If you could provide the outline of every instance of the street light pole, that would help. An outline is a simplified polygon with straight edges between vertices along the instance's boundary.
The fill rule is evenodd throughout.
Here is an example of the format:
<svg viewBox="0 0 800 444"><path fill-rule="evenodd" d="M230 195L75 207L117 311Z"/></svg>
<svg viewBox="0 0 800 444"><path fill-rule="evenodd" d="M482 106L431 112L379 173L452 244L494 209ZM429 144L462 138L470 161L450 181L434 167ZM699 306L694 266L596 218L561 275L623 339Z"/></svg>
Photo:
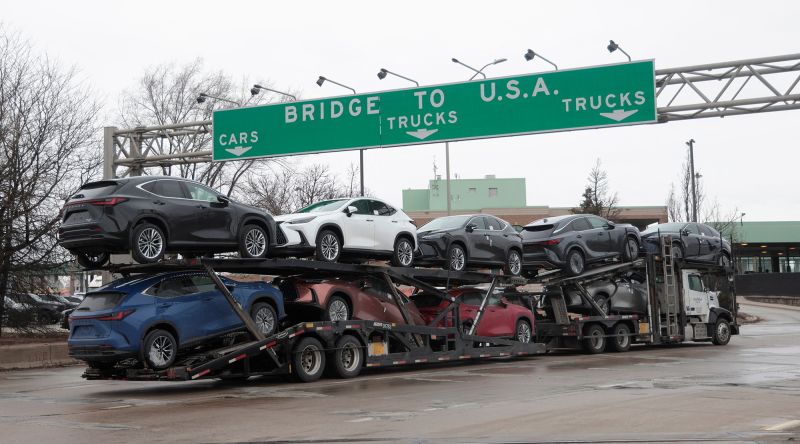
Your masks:
<svg viewBox="0 0 800 444"><path fill-rule="evenodd" d="M692 195L692 213L691 217L693 222L697 222L697 199L695 179L694 165L693 152L694 138L685 143L689 146L690 166L690 175Z"/></svg>
<svg viewBox="0 0 800 444"><path fill-rule="evenodd" d="M360 164L359 168L360 178L360 196L364 196L365 192L364 185L364 150L360 148L359 152L359 156ZM354 94L356 94L356 90L346 85L342 84L330 79L320 75L316 82L320 87L327 81L343 88L349 89Z"/></svg>

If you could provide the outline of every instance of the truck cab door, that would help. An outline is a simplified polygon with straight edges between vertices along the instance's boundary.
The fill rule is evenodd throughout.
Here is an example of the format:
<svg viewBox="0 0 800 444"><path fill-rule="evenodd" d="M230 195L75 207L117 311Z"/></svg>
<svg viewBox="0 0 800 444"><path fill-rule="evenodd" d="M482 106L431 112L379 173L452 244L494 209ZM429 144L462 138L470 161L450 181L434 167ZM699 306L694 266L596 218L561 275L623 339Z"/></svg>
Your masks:
<svg viewBox="0 0 800 444"><path fill-rule="evenodd" d="M705 287L702 279L702 275L698 272L693 270L683 270L684 304L687 316L695 316L700 318L703 323L708 321L710 305L710 297L709 293Z"/></svg>

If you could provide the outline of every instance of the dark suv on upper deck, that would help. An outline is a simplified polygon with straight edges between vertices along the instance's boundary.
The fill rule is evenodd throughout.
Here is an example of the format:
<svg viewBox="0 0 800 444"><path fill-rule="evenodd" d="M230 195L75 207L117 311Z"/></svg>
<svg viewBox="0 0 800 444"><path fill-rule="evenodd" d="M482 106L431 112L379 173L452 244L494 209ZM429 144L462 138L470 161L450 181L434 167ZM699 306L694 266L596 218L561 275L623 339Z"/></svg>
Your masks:
<svg viewBox="0 0 800 444"><path fill-rule="evenodd" d="M61 225L58 231L59 244L77 256L78 263L87 268L95 268L104 264L109 258L110 253L131 253L133 259L140 263L158 262L167 252L186 254L204 254L239 250L242 257L266 257L276 244L276 225L271 215L260 209L234 202L227 197L197 182L168 176L144 176L88 182L68 199L62 211Z"/></svg>

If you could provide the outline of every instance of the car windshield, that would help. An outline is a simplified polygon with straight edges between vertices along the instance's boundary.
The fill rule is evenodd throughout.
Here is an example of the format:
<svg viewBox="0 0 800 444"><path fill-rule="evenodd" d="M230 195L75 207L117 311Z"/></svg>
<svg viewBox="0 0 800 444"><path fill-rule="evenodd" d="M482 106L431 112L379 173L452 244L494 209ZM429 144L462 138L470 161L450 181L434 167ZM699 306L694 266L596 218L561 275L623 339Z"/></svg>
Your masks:
<svg viewBox="0 0 800 444"><path fill-rule="evenodd" d="M296 212L298 213L310 213L323 212L334 211L341 207L348 199L336 199L334 200L329 200L317 202L310 205Z"/></svg>
<svg viewBox="0 0 800 444"><path fill-rule="evenodd" d="M449 229L461 228L472 216L466 215L460 216L451 216L434 219L434 220L422 226L418 231L422 232Z"/></svg>
<svg viewBox="0 0 800 444"><path fill-rule="evenodd" d="M659 231L664 232L677 232L687 224L685 223L667 223L663 224L659 224L648 228L641 233L644 234L651 233Z"/></svg>

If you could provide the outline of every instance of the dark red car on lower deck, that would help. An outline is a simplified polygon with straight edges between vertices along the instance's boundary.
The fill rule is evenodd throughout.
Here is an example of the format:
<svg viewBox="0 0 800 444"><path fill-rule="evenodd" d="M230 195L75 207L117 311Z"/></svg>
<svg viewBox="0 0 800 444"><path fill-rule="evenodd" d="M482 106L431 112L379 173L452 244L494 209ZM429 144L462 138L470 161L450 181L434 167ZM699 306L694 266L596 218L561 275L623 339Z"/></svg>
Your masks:
<svg viewBox="0 0 800 444"><path fill-rule="evenodd" d="M386 281L372 277L365 277L357 279L341 279L337 278L321 279L312 279L293 277L273 282L283 293L287 313L297 321L309 321L320 320L335 321L352 319L382 321L403 324L407 323L394 300L394 294ZM400 290L401 304L406 308L411 325L426 325L414 303L408 299L406 292Z"/></svg>
<svg viewBox="0 0 800 444"><path fill-rule="evenodd" d="M533 334L534 316L530 309L512 302L499 291L495 291L488 298L484 313L477 330L474 334L480 336L513 338L522 342L531 342ZM474 321L479 310L481 302L487 290L474 287L460 287L449 290L450 295L460 300L459 314L462 330L467 331ZM418 308L424 320L428 323L433 322L437 316L451 304L434 295L423 292L410 298ZM438 326L453 327L453 316L451 312Z"/></svg>

